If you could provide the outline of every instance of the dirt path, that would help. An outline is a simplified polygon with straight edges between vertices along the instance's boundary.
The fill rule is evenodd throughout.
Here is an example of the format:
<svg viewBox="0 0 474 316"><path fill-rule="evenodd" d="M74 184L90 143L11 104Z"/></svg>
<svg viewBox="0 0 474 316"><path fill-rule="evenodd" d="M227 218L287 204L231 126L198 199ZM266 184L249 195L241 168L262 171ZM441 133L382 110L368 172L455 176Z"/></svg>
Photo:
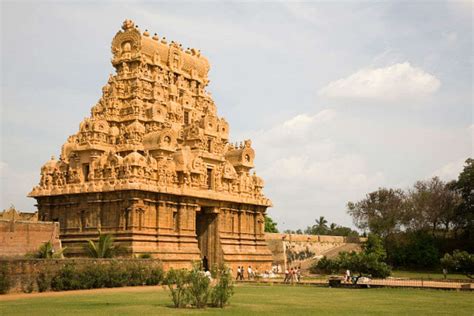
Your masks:
<svg viewBox="0 0 474 316"><path fill-rule="evenodd" d="M55 297L77 295L88 295L98 293L109 293L132 292L141 292L160 291L165 290L161 284L157 286L137 286L131 287L109 288L94 289L84 290L79 290L56 292L30 293L31 294L23 293L14 293L10 294L0 295L0 301L5 301L22 299L29 298Z"/></svg>

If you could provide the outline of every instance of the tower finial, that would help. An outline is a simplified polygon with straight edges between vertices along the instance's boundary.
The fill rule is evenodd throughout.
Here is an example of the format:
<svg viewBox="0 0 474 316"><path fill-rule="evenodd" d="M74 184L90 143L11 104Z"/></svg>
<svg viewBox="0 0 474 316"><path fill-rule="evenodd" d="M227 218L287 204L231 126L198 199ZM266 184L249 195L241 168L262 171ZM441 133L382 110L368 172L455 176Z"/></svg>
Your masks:
<svg viewBox="0 0 474 316"><path fill-rule="evenodd" d="M134 22L131 20L127 19L123 22L122 27L122 29L125 30L133 29L134 25Z"/></svg>

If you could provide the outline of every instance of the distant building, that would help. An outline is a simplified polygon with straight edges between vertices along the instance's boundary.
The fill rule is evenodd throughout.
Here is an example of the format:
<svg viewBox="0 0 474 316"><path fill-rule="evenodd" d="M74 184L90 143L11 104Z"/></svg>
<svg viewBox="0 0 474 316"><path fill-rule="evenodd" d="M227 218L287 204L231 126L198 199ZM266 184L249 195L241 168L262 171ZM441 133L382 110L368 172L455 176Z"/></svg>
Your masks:
<svg viewBox="0 0 474 316"><path fill-rule="evenodd" d="M8 209L0 212L0 258L15 257L23 257L28 254L31 254L38 251L40 246L44 243L50 241L54 248L57 252L61 247L61 243L59 239L59 223L47 222L38 221L37 213L18 212L13 206Z"/></svg>
<svg viewBox="0 0 474 316"><path fill-rule="evenodd" d="M17 211L13 205L9 209L1 211L0 214L0 220L13 220L34 221L38 221L38 212L30 213L32 212L25 212Z"/></svg>
<svg viewBox="0 0 474 316"><path fill-rule="evenodd" d="M264 238L264 215L271 202L262 194L263 180L251 172L255 155L250 139L235 145L229 142L229 126L225 119L218 117L215 103L205 89L208 83L209 62L197 49L182 49L181 44L139 31L132 21L126 20L112 42L112 64L116 71L102 89L103 95L91 111L91 116L83 120L77 133L69 137L63 146L59 160L52 158L41 168L41 181L29 195L37 200L40 220L60 222L60 237L69 255L82 256L82 244L101 233L111 233L132 254L150 253L154 257L162 259L166 265L189 266L190 262L206 256L210 265L224 261L232 266L251 265L262 271L271 267L272 258Z"/></svg>

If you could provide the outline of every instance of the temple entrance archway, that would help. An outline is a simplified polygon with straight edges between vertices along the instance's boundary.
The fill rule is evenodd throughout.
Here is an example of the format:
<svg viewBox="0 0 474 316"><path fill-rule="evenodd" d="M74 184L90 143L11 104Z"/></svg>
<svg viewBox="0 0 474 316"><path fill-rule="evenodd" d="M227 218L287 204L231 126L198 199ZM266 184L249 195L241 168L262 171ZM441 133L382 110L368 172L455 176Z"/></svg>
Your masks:
<svg viewBox="0 0 474 316"><path fill-rule="evenodd" d="M196 232L198 244L198 247L200 251L201 259L205 256L207 257L209 269L215 264L219 263L219 257L220 252L218 246L219 248L218 220L218 213L212 208L202 207L200 212L196 212Z"/></svg>

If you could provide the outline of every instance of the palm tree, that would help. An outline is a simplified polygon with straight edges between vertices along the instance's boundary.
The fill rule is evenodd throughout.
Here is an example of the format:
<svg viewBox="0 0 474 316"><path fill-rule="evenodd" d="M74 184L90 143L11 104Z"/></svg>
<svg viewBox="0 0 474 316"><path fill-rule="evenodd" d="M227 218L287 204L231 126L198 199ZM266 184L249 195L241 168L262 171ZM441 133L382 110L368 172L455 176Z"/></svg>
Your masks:
<svg viewBox="0 0 474 316"><path fill-rule="evenodd" d="M325 216L320 216L318 221L318 219L315 220L317 225L317 228L322 229L327 229L327 225L328 221L323 217Z"/></svg>
<svg viewBox="0 0 474 316"><path fill-rule="evenodd" d="M99 235L99 239L97 243L93 242L92 240L88 240L88 243L84 247L88 255L93 258L112 258L118 254L121 250L121 246L114 245L114 237L109 234L104 235Z"/></svg>
<svg viewBox="0 0 474 316"><path fill-rule="evenodd" d="M333 231L337 228L337 224L335 223L331 223L329 228L331 232Z"/></svg>
<svg viewBox="0 0 474 316"><path fill-rule="evenodd" d="M37 252L33 255L35 258L48 259L57 258L61 258L63 257L63 253L66 248L63 248L56 252L55 251L51 241L50 241L43 243L39 248Z"/></svg>
<svg viewBox="0 0 474 316"><path fill-rule="evenodd" d="M325 216L320 216L318 221L318 219L315 220L316 223L317 224L313 226L313 230L315 234L326 234L327 232L328 227L327 226L328 221L323 217Z"/></svg>

